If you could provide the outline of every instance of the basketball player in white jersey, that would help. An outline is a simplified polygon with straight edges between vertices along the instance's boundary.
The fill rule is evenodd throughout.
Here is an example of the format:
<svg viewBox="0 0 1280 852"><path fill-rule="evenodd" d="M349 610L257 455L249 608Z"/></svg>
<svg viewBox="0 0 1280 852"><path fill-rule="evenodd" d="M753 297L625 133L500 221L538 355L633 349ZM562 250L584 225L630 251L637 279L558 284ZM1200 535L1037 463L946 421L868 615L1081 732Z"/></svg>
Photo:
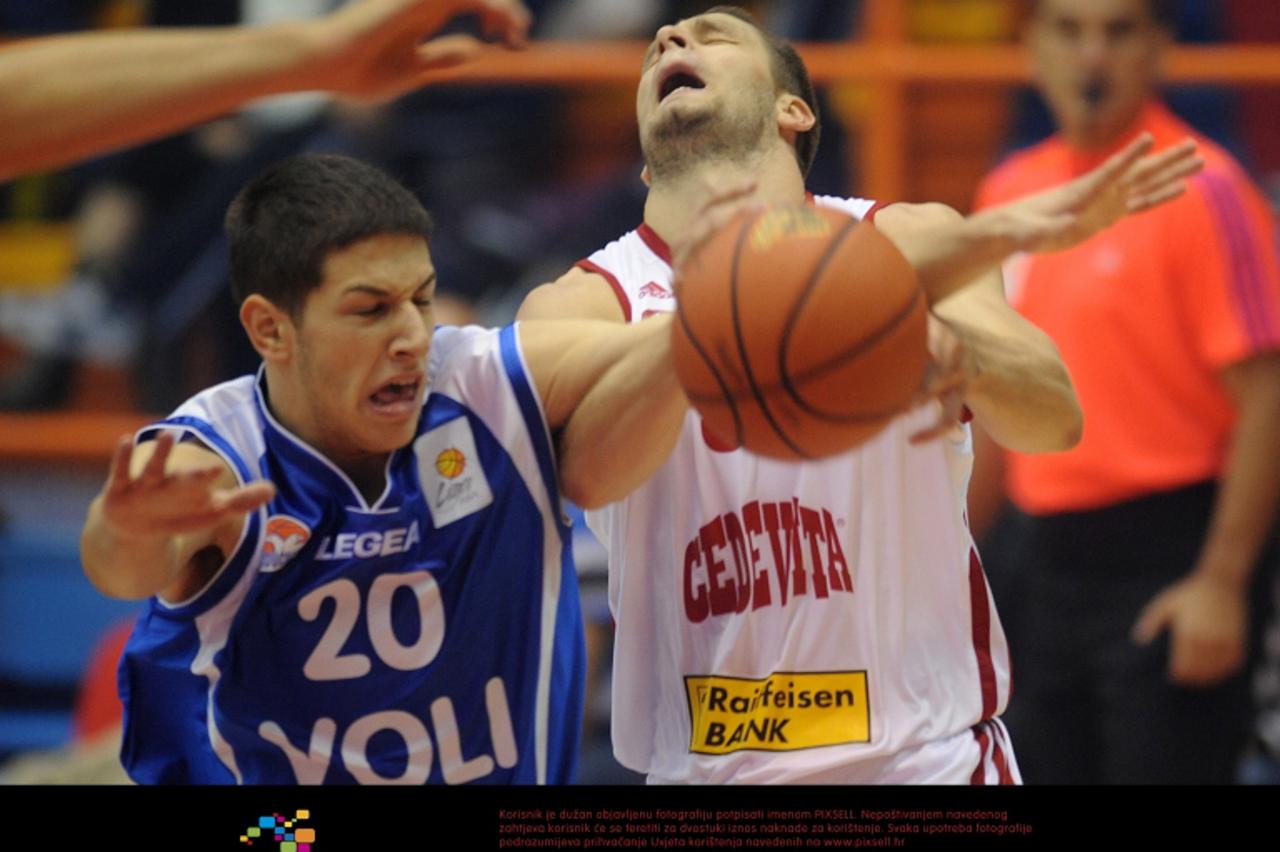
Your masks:
<svg viewBox="0 0 1280 852"><path fill-rule="evenodd" d="M1077 441L1082 427L1078 403L1053 343L1006 305L995 263L1011 252L1052 250L1080 241L1121 216L1163 201L1179 192L1179 178L1198 167L1188 146L1146 158L1140 144L1096 172L1056 190L965 220L941 205L878 205L862 199L809 198L874 222L911 260L931 302L931 347L946 379L932 386L952 403L940 416L936 405L905 413L854 452L819 462L791 463L762 459L711 438L678 391L655 395L638 382L629 411L581 411L560 434L560 467L565 495L597 510L588 519L610 550L610 599L617 625L612 734L619 761L655 782L1016 783L1020 777L999 715L1009 696L1006 644L963 513L972 453L969 429L955 420L957 398L1002 443L1028 452L1064 449ZM642 225L528 296L520 317L590 317L632 323L674 309L670 245L697 226L697 200L711 188L753 181L755 201L801 205L818 132L812 88L795 50L764 32L740 9L718 8L659 30L644 60L637 110L649 192Z"/></svg>

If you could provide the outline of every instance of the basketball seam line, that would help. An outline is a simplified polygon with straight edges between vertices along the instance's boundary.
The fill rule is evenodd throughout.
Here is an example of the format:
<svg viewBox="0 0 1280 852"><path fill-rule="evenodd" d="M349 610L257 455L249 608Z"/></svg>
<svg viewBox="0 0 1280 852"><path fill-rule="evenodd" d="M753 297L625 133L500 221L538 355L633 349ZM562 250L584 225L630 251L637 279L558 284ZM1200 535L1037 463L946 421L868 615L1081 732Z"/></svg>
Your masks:
<svg viewBox="0 0 1280 852"><path fill-rule="evenodd" d="M727 404L733 419L735 434L735 444L742 446L743 428L735 398L706 350L694 334L685 312L683 301L680 297L680 292L683 288L683 278L677 277L672 281L676 297L676 315L687 338L704 363L721 390L721 400ZM687 397L689 391L685 388Z"/></svg>
<svg viewBox="0 0 1280 852"><path fill-rule="evenodd" d="M738 277L742 248L750 228L760 217L759 213L741 228L735 245L731 269L730 286L730 301L732 325L740 359L748 385L757 404L769 425L786 446L801 458L808 459L812 457L803 451L784 431L775 418L756 382L747 354L741 327L738 294Z"/></svg>
<svg viewBox="0 0 1280 852"><path fill-rule="evenodd" d="M885 322L868 337L864 337L846 351L837 353L824 362L809 367L793 376L788 371L786 362L789 344L800 314L822 275L845 239L854 231L860 220L850 219L832 241L807 282L792 309L784 328L778 355L779 380L782 387L802 411L826 422L849 423L874 421L892 415L909 401L910 397L887 411L862 413L854 415L836 415L824 412L804 400L795 386L796 382L803 383L841 366L860 355L893 331L911 315L922 293L919 287L914 288L912 297Z"/></svg>

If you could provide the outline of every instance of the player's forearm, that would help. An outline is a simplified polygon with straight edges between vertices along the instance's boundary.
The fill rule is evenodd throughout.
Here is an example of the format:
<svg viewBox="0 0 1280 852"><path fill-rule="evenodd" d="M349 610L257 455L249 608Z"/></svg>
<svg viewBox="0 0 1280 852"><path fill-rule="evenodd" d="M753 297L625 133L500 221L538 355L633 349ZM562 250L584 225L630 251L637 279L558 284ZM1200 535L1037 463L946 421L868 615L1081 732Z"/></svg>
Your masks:
<svg viewBox="0 0 1280 852"><path fill-rule="evenodd" d="M1232 436L1226 469L1221 481L1206 540L1195 569L1243 593L1250 581L1262 548L1275 522L1280 501L1280 448L1277 444L1275 423L1280 422L1280 367L1273 364L1270 370L1264 369L1239 398L1238 420ZM1280 362L1280 356L1271 356L1274 361Z"/></svg>
<svg viewBox="0 0 1280 852"><path fill-rule="evenodd" d="M86 576L98 590L109 597L132 600L143 599L158 593L176 580L182 569L179 543L176 536L135 536L124 533L107 521L102 512L102 498L100 494L91 505L81 538L81 560Z"/></svg>
<svg viewBox="0 0 1280 852"><path fill-rule="evenodd" d="M305 24L287 24L258 28L146 30L70 35L35 39L0 50L0 112L7 130L0 134L0 179L20 172L55 167L96 152L143 141L228 112L246 100L298 88L321 51L318 30Z"/></svg>
<svg viewBox="0 0 1280 852"><path fill-rule="evenodd" d="M945 302L935 310L961 338L972 359L972 373L965 390L965 402L990 436L1002 447L1021 452L1051 452L1067 450L1079 442L1083 427L1083 416L1070 376L1052 340L1036 327L1006 309L996 319L984 314L975 317L950 310ZM986 316L992 321L978 322Z"/></svg>
<svg viewBox="0 0 1280 852"><path fill-rule="evenodd" d="M618 330L646 340L635 345L595 383L567 421L559 437L561 483L566 497L586 508L597 508L622 498L648 479L668 458L680 434L688 404L671 362L669 323L665 318Z"/></svg>
<svg viewBox="0 0 1280 852"><path fill-rule="evenodd" d="M893 235L894 241L913 267L931 305L936 304L999 267L1002 261L1017 249L1016 243L1003 233L998 220L981 213L963 219L958 217L950 221L936 221L906 233Z"/></svg>

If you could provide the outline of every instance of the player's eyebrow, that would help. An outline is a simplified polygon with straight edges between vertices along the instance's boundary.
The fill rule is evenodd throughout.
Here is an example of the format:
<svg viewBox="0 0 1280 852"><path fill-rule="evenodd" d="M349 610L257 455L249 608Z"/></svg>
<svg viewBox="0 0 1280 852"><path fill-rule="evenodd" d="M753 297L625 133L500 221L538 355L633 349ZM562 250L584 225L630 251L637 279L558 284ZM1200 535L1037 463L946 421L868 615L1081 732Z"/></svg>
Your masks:
<svg viewBox="0 0 1280 852"><path fill-rule="evenodd" d="M355 293L363 294L377 297L381 297L389 295L389 291L385 288L367 284L358 283L350 285L343 290L343 295Z"/></svg>
<svg viewBox="0 0 1280 852"><path fill-rule="evenodd" d="M704 37L709 34L733 35L732 31L721 21L713 17L701 16L694 19L692 25L696 36L700 38Z"/></svg>
<svg viewBox="0 0 1280 852"><path fill-rule="evenodd" d="M373 284L363 283L353 283L342 290L343 297L350 294L361 294L376 297L386 297L394 295L393 290ZM416 294L424 290L433 288L437 281L437 274L434 270L418 284L414 287L412 292Z"/></svg>

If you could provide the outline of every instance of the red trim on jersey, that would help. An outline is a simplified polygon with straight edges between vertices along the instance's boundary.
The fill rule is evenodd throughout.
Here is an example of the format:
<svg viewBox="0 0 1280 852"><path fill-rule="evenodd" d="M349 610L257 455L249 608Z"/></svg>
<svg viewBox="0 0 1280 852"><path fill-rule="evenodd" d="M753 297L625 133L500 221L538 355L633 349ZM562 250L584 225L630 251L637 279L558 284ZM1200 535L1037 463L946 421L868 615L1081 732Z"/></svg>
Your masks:
<svg viewBox="0 0 1280 852"><path fill-rule="evenodd" d="M990 747L990 739L984 725L980 724L972 729L979 748L979 759L970 779L970 785L985 785L985 771L986 757Z"/></svg>
<svg viewBox="0 0 1280 852"><path fill-rule="evenodd" d="M971 547L970 552L969 578L973 639L979 674L982 702L981 718L985 720L994 716L997 706L997 690L996 677L990 649L991 615L984 572L977 551Z"/></svg>
<svg viewBox="0 0 1280 852"><path fill-rule="evenodd" d="M672 265L672 255L669 245L646 223L642 223L635 231L649 249L668 265Z"/></svg>
<svg viewBox="0 0 1280 852"><path fill-rule="evenodd" d="M888 206L893 202L876 201L867 211L862 218L862 221L874 223L874 219L877 213L882 209Z"/></svg>
<svg viewBox="0 0 1280 852"><path fill-rule="evenodd" d="M993 738L994 742L993 758L998 774L999 781L1001 785L1013 785L1014 781L1004 752L1003 745L999 738Z"/></svg>
<svg viewBox="0 0 1280 852"><path fill-rule="evenodd" d="M970 785L987 785L987 759L989 755L996 774L996 783L1000 785L1015 785L1015 783L1008 759L1005 754L1004 737L998 723L983 721L971 729L980 750L978 763L970 777Z"/></svg>
<svg viewBox="0 0 1280 852"><path fill-rule="evenodd" d="M630 323L632 318L631 304L626 292L616 277L612 273L588 259L584 259L577 262L576 266L586 271L602 276L611 286L619 302L626 322Z"/></svg>

